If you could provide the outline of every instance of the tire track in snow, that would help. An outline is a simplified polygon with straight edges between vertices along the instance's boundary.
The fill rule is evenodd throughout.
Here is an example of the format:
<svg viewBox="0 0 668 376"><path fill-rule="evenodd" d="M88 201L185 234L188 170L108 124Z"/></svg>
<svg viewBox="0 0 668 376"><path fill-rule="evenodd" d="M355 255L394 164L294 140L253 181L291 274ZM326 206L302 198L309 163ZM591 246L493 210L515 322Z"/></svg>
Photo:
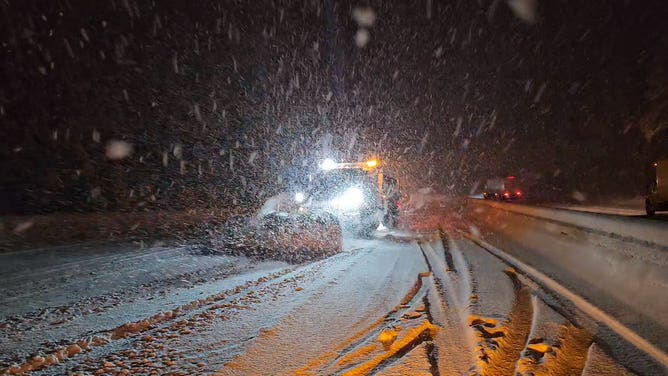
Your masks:
<svg viewBox="0 0 668 376"><path fill-rule="evenodd" d="M527 343L532 326L534 314L531 294L529 288L521 284L513 270L507 270L506 274L512 279L515 293L513 305L506 321L500 326L496 326L494 322L480 318L473 319L470 325L477 330L480 344L478 367L480 375L489 376L512 375L516 373L516 369L522 353Z"/></svg>
<svg viewBox="0 0 668 376"><path fill-rule="evenodd" d="M557 344L554 346L544 343L528 343L526 347L525 356L518 364L516 372L521 375L550 376L559 376L582 375L588 356L589 349L593 343L593 336L588 330L571 325L561 326L559 331Z"/></svg>
<svg viewBox="0 0 668 376"><path fill-rule="evenodd" d="M345 375L349 376L373 374L382 375L389 374L452 375L469 373L474 362L473 349L473 333L466 323L471 284L470 276L466 273L468 269L462 255L450 248L447 238L422 237L418 239L418 246L429 271L420 274L413 287L397 308L388 314L384 320L386 329L377 328L338 356L349 368L320 368L318 374ZM423 303L420 311L424 311L426 315L421 325L432 324L436 329L429 331L428 335L414 333L421 333L419 327L411 326L405 335L408 340L396 342L398 334L407 329L401 329L402 322L396 323L392 315L414 309L416 297ZM389 337L392 344L397 343L394 349L386 348L384 352L376 347L376 341L382 341ZM419 361L410 360L413 364L405 364L415 351L423 353ZM443 244L442 253L437 251L435 244ZM317 374L311 371L305 375Z"/></svg>
<svg viewBox="0 0 668 376"><path fill-rule="evenodd" d="M52 279L63 278L63 271L71 271L76 267L75 273L83 274L98 271L102 272L95 275L99 278L116 273L121 264L126 264L136 266L141 264L141 260L160 257L168 257L172 255L179 255L188 250L185 248L170 248L157 251L154 250L145 252L138 255L131 255L129 256L125 253L104 257L103 262L98 264L100 258L94 258L66 264L51 270L46 270L40 273L22 272L17 276L1 281L6 286L10 286L9 281L25 278L33 285L41 285L40 287L26 288L25 281L14 287L14 290L20 289L24 293L8 296L0 300L0 304L9 305L16 301L26 299L38 294L45 295L51 292L60 290L64 287L57 283L49 283ZM71 278L76 274L72 274L67 277Z"/></svg>
<svg viewBox="0 0 668 376"><path fill-rule="evenodd" d="M306 366L294 373L300 376L331 375L355 376L373 374L394 374L394 369L406 369L409 365L401 365L403 358L416 358L412 361L419 362L429 375L439 375L435 364L431 363L426 345L432 341L435 335L441 328L432 324L430 318L427 301L427 292L434 287L433 278L430 272L423 272L418 274L416 281L396 307L383 316L374 324L365 328L345 341L330 353L326 354L327 358ZM423 354L415 354L414 351L423 351ZM411 367L412 372L416 371Z"/></svg>
<svg viewBox="0 0 668 376"><path fill-rule="evenodd" d="M381 348L375 341L376 335L390 324L386 316L387 312L411 297L411 291L415 291L415 276L426 268L420 258L419 251L414 244L390 242L386 240L355 240L356 244L366 245L368 249L360 253L359 262L353 265L343 258L337 262L330 262L323 275L325 282L333 277L339 282L321 290L318 286L309 286L308 290L315 289L319 291L312 299L271 326L273 335L258 339L244 351L223 366L216 374L223 375L274 375L278 374L287 375L329 375L345 372L336 364L344 357L348 356L357 359L359 350L375 343L376 346L368 347L362 352L375 350L374 357ZM398 308L403 312L407 308ZM423 313L416 313L421 317Z"/></svg>
<svg viewBox="0 0 668 376"><path fill-rule="evenodd" d="M264 283L251 289L246 289L218 303L194 309L191 313L165 323L111 342L108 346L95 348L84 357L57 367L46 370L40 374L59 375L67 371L75 371L98 372L105 375L115 375L122 371L134 373L147 374L151 372L200 375L212 373L225 359L229 359L235 352L262 336L274 336L276 331L263 328L274 319L266 317L282 311L282 306L276 306L285 295L298 291L297 297L309 296L312 290L298 287L317 278L324 289L328 288L328 282L316 277L321 274L319 270L328 262L338 268L344 265L339 274L345 274L346 264L355 263L359 264L361 252L349 251L328 259L304 265L291 267L294 271L271 281L269 277L260 278ZM335 262L345 257L347 261L343 263ZM295 302L283 301L289 306L293 306ZM260 322L252 322L253 318L262 318ZM267 313L266 308L273 310L271 314Z"/></svg>
<svg viewBox="0 0 668 376"><path fill-rule="evenodd" d="M458 271L455 267L452 254L450 251L450 247L448 242L448 238L443 228L439 228L439 235L444 252L444 255L447 267L446 271Z"/></svg>
<svg viewBox="0 0 668 376"><path fill-rule="evenodd" d="M206 311L208 307L215 306L218 302L243 293L247 291L252 292L253 288L271 284L292 272L291 267L283 270L236 287L183 305L167 312L161 312L155 315L139 321L126 323L115 328L100 332L95 335L80 339L61 346L57 349L49 352L34 356L24 362L5 369L0 369L0 375L4 376L13 375L21 375L31 372L45 369L59 364L65 361L72 359L78 355L109 344L119 340L124 340L130 337L135 337L145 332L156 329L156 327L164 327L197 311Z"/></svg>
<svg viewBox="0 0 668 376"><path fill-rule="evenodd" d="M469 304L468 299L464 300L470 296L470 286L467 282L454 268L454 256L452 260L453 268L449 268L445 257L446 251L442 252L443 258L439 257L433 246L444 244L447 240L436 237L433 241L419 242L420 248L430 268L433 272L433 284L434 288L429 291L428 297L430 301L431 312L434 322L442 328L435 334L434 345L438 353L436 358L438 367L442 374L462 375L469 372L474 361L473 350L475 345L473 332L466 323L469 312Z"/></svg>
<svg viewBox="0 0 668 376"><path fill-rule="evenodd" d="M125 262L139 260L147 257L156 256L167 256L173 254L181 253L188 248L184 247L172 247L161 249L149 248L145 250L136 251L134 246L132 250L124 251L101 256L87 257L83 260L67 262L56 266L46 266L37 272L33 269L20 271L3 275L2 284L8 285L13 282L19 281L23 281L27 275L33 278L42 277L51 275L60 276L62 272L92 266L99 269L103 266L107 266L118 261ZM130 255L127 253L136 253Z"/></svg>
<svg viewBox="0 0 668 376"><path fill-rule="evenodd" d="M478 350L477 374L483 376L518 375L527 376L557 376L580 375L583 370L588 348L592 341L593 336L586 330L575 326L567 322L563 323L559 315L540 302L538 286L522 278L511 268L494 272L493 264L487 263L487 266L479 265L473 278L490 278L498 283L498 277L507 278L512 284L512 304L504 320L500 324L497 320L480 316L470 316L469 325L476 330L479 345ZM540 325L544 325L547 318L550 325L559 326L559 334L545 338L538 335ZM493 299L499 296L498 291L482 291L482 299ZM494 305L484 304L483 315L485 311L494 312ZM485 264L481 254L472 259ZM548 316L540 307L551 310ZM496 267L504 265L499 262Z"/></svg>
<svg viewBox="0 0 668 376"><path fill-rule="evenodd" d="M604 375L591 370L592 358L597 351L588 331L568 324L561 329L556 343L537 337L539 287L526 278L511 271L494 275L476 275L460 249L445 237L420 241L420 251L431 273L421 273L396 307L374 323L359 330L322 358L316 359L300 375L330 374L334 375L395 374L396 370L417 370L412 374L429 375L474 374L500 376L508 374L563 376L573 374ZM144 330L142 321L128 324L115 339L108 333L90 341L90 350L83 351L95 356L96 364L106 374L113 374L118 368L118 362L107 356L106 348L126 348L131 343L140 343L159 355L159 346L170 345L153 334L165 329L164 336L174 331L188 337L197 315L211 315L207 308L228 303L218 303L192 308L189 312ZM471 318L471 309L477 298L471 293L477 278L500 277L512 282L515 293L509 313L501 325L482 314L475 323ZM493 345L485 350L486 364L476 363L474 349L476 332L485 334L481 339ZM49 374L63 374L57 364L62 354L53 353L39 360L49 364L43 368ZM172 367L177 354L173 352L157 359L162 367ZM182 370L187 374L204 374L206 369L194 363L191 368ZM267 330L261 335L272 336L278 335L277 331ZM276 280L268 279L260 283L273 284ZM349 265L340 270L344 273L350 269ZM231 343L216 343L224 348ZM250 300L260 299L253 293ZM248 289L241 289L238 293L243 294ZM106 369L106 362L114 366ZM71 359L63 355L63 361ZM383 280L386 285L392 280Z"/></svg>
<svg viewBox="0 0 668 376"><path fill-rule="evenodd" d="M120 306L134 303L143 299L152 299L158 297L165 285L173 285L185 280L194 284L207 283L223 280L231 276L240 275L244 272L249 272L253 270L252 265L245 263L240 263L232 266L231 260L224 260L220 263L210 263L206 268L191 270L161 279L153 280L125 289L121 292L114 291L59 306L44 308L38 311L10 317L0 323L0 334L8 335L11 333L20 332L22 336L30 336L33 331L39 333L47 330L53 334L55 328L59 330L65 325L79 327L75 324L69 325L73 321L80 322L91 315L98 316L103 313L116 309ZM8 345L6 339L0 339L0 350ZM0 358L0 365L7 364L6 359Z"/></svg>
<svg viewBox="0 0 668 376"><path fill-rule="evenodd" d="M660 349L611 316L541 272L479 238L465 232L463 235L481 247L500 259L521 271L535 281L539 283L555 293L559 296L566 298L585 314L598 322L602 323L638 349L649 355L665 368L668 369L668 355Z"/></svg>
<svg viewBox="0 0 668 376"><path fill-rule="evenodd" d="M439 282L438 289L447 302L459 306L454 308L461 318L477 302L478 296L472 293L477 279L490 279L497 282L499 277L506 278L512 282L513 290L512 305L501 325L494 319L489 319L469 315L469 326L476 331L478 342L478 360L468 373L484 376L522 375L545 376L582 375L593 343L593 335L587 330L571 323L559 326L559 333L554 337L543 338L536 336L537 324L552 316L543 317L544 313L538 310L539 296L545 296L538 285L518 274L511 268L495 274L480 274L481 270L474 273L474 268L468 265L461 250L447 238L447 234L440 232L441 242L446 250L442 259L438 258L434 243L421 245L423 252ZM453 371L451 358L444 362L442 348L444 344L434 340L439 364L448 364L447 374L462 374L462 371ZM452 307L445 307L446 319L452 320ZM460 349L460 359L466 359L466 354L462 354ZM482 298L494 299L494 294ZM449 254L451 263L447 262ZM503 260L506 265L512 265ZM495 306L485 305L489 308Z"/></svg>

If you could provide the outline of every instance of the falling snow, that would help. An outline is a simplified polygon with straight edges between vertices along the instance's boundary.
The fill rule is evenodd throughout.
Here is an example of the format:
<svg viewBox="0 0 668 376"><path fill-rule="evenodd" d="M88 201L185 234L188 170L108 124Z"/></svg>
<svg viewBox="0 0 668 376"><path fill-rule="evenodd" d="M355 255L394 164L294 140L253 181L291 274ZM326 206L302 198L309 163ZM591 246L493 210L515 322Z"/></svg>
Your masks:
<svg viewBox="0 0 668 376"><path fill-rule="evenodd" d="M108 159L113 160L122 160L129 157L133 153L133 148L131 144L127 142L118 140L112 140L107 143L106 148L105 154Z"/></svg>

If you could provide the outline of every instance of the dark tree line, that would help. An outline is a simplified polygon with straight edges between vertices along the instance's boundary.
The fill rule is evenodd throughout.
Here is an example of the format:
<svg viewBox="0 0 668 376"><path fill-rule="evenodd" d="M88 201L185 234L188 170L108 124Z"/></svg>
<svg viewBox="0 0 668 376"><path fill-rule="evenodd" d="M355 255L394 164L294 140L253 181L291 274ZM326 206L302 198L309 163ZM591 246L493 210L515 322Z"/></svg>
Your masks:
<svg viewBox="0 0 668 376"><path fill-rule="evenodd" d="M490 12L492 1L287 1L161 1L119 0L97 3L73 0L1 2L0 138L2 210L12 212L44 212L60 210L138 210L254 204L290 185L290 171L304 173L328 153L340 159L355 160L371 155L383 157L403 182L413 188L431 185L465 194L487 176L512 173L530 176L541 189L568 193L574 189L598 193L637 193L644 184L644 167L654 159L666 156L666 54L662 2L541 2L536 25L522 23L503 2ZM355 7L372 7L377 19L368 29L369 43L360 47L354 40L360 26L351 16ZM110 140L123 140L132 145L133 154L117 162L104 157Z"/></svg>

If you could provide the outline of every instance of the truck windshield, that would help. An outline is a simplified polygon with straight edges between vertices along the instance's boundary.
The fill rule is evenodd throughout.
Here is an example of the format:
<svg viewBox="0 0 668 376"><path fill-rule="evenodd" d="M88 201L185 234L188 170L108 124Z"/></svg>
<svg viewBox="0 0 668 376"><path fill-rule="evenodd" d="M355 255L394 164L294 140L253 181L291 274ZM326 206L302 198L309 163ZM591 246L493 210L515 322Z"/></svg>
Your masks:
<svg viewBox="0 0 668 376"><path fill-rule="evenodd" d="M373 186L373 180L367 172L361 169L338 169L319 173L313 176L309 190L312 197L316 199L323 199L336 194L352 186L357 186L368 189Z"/></svg>

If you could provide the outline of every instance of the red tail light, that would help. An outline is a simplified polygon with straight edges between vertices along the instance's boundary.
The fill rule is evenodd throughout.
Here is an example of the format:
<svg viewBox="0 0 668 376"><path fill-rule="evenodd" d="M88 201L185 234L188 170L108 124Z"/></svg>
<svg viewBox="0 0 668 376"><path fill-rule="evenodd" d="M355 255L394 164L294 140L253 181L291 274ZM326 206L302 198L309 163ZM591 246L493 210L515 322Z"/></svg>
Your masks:
<svg viewBox="0 0 668 376"><path fill-rule="evenodd" d="M516 194L516 196L521 196L522 194L522 192L521 191L517 191Z"/></svg>
<svg viewBox="0 0 668 376"><path fill-rule="evenodd" d="M504 192L503 196L506 197L510 197L510 193L508 192Z"/></svg>

